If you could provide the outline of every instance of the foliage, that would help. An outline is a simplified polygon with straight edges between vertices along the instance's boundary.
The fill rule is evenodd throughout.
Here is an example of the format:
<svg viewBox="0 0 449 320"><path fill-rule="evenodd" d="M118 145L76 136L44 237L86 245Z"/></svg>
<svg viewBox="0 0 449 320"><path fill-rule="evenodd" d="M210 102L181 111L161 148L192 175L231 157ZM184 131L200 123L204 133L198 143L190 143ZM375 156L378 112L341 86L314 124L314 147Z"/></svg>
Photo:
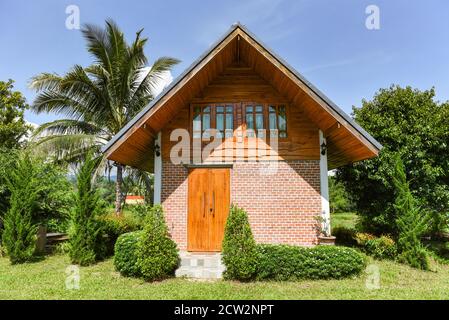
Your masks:
<svg viewBox="0 0 449 320"><path fill-rule="evenodd" d="M358 233L355 235L355 239L359 247L367 254L377 259L389 259L393 260L397 258L397 247L395 241L391 237L384 235L380 237L377 237L373 235L364 233Z"/></svg>
<svg viewBox="0 0 449 320"><path fill-rule="evenodd" d="M355 250L350 248L330 246L319 246L312 248L305 248L296 246L284 245L265 245L258 245L259 259L257 265L257 274L256 278L259 280L266 280L271 279L280 281L306 279L339 279L360 274L365 266L365 260L363 256Z"/></svg>
<svg viewBox="0 0 449 320"><path fill-rule="evenodd" d="M13 172L16 166L19 154L18 150L2 148L0 148L0 237L1 239L2 222L3 216L7 211L9 207L10 190L9 190L7 178L11 172Z"/></svg>
<svg viewBox="0 0 449 320"><path fill-rule="evenodd" d="M80 168L77 175L77 191L75 197L75 204L74 211L71 218L70 239L70 251L69 253L72 263L83 265L89 265L104 257L106 249L103 239L103 234L102 225L98 219L104 212L104 208L99 196L92 181L94 171L98 161L88 156Z"/></svg>
<svg viewBox="0 0 449 320"><path fill-rule="evenodd" d="M36 239L37 227L33 220L33 214L36 208L39 190L39 186L31 159L28 153L20 156L19 160L8 176L7 180L8 188L10 191L10 204L9 208L4 216L4 230L2 234L2 243L6 250L12 264L22 263L33 260L36 247Z"/></svg>
<svg viewBox="0 0 449 320"><path fill-rule="evenodd" d="M353 210L353 204L349 194L346 190L344 184L341 182L336 180L335 176L329 176L329 202L331 213L336 213L349 212Z"/></svg>
<svg viewBox="0 0 449 320"><path fill-rule="evenodd" d="M24 141L23 140L31 129L24 119L24 111L29 108L29 107L25 99L21 93L17 91L13 91L13 85L14 81L10 80L6 82L0 81L0 148L15 149L21 147Z"/></svg>
<svg viewBox="0 0 449 320"><path fill-rule="evenodd" d="M410 191L409 185L406 179L404 164L398 156L394 167L395 173L393 180L396 190L396 195L395 208L397 213L397 217L396 221L399 233L398 238L399 260L412 266L413 267L425 270L429 270L429 258L427 253L421 242L421 238L428 228L428 215L420 207Z"/></svg>
<svg viewBox="0 0 449 320"><path fill-rule="evenodd" d="M179 264L179 260L178 251L175 242L169 237L168 230L166 225L162 208L160 205L152 207L145 220L145 226L140 240L137 247L137 264L143 278L148 281L161 280L174 275L174 273Z"/></svg>
<svg viewBox="0 0 449 320"><path fill-rule="evenodd" d="M134 231L136 232L125 233L119 236L115 244L114 253L114 265L117 271L118 271L125 276L129 276L140 277L141 273L137 263L138 260L137 249L138 244L141 239L142 235L142 231Z"/></svg>
<svg viewBox="0 0 449 320"><path fill-rule="evenodd" d="M357 243L355 239L356 233L357 233L355 229L342 226L340 226L332 229L332 235L336 237L336 244L341 245L349 246L353 246Z"/></svg>
<svg viewBox="0 0 449 320"><path fill-rule="evenodd" d="M447 151L449 138L449 104L435 101L435 93L433 89L425 91L415 90L409 87L390 86L390 88L378 90L372 101L364 100L361 108L353 108L354 119L366 130L384 146L378 157L341 168L337 170L337 180L342 181L354 200L358 211L361 216L364 230L378 234L388 233L396 236L399 231L396 223L395 190L393 179L396 155L402 158L407 168L407 177L410 182L410 190L413 195L422 206L446 215L449 210L449 155Z"/></svg>
<svg viewBox="0 0 449 320"><path fill-rule="evenodd" d="M245 281L252 279L255 275L257 266L258 254L255 241L249 223L247 213L242 209L234 205L232 205L227 219L222 247L222 259L226 269L224 276L227 279L233 279Z"/></svg>
<svg viewBox="0 0 449 320"><path fill-rule="evenodd" d="M43 73L34 77L30 86L39 92L31 108L36 112L53 112L68 117L41 125L35 132L36 149L52 156L58 161L76 163L90 152L101 158L100 167L110 168L100 149L145 106L153 99L153 93L164 74L180 61L169 57L158 58L150 68L143 50L148 39L140 37L143 30L138 31L133 42L128 44L123 33L112 20L107 20L105 29L88 24L83 27L82 33L87 43L87 50L94 58L93 64L85 68L76 64L68 73L62 76L52 73ZM117 163L116 196L116 212L121 213L122 194L121 190L123 166Z"/></svg>
<svg viewBox="0 0 449 320"><path fill-rule="evenodd" d="M108 214L99 218L102 225L102 231L106 236L105 240L108 255L112 254L114 249L115 244L119 236L123 234L128 233L142 229L144 224L143 221L131 214L123 214L118 216L114 213Z"/></svg>

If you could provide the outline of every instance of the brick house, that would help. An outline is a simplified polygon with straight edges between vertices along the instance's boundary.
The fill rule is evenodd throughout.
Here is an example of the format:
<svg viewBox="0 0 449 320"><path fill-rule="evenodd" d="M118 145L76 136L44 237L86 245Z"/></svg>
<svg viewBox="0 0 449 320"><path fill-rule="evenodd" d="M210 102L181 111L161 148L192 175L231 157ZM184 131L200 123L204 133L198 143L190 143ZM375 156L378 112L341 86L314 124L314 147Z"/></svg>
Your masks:
<svg viewBox="0 0 449 320"><path fill-rule="evenodd" d="M181 249L195 252L220 251L226 219L232 202L246 209L256 241L264 243L281 243L308 246L318 244L317 217L322 217L324 230L329 233L328 170L350 163L375 157L382 146L301 75L268 48L241 24L234 24L231 29L197 60L110 141L103 150L108 159L154 173L154 203L162 203L171 235Z"/></svg>

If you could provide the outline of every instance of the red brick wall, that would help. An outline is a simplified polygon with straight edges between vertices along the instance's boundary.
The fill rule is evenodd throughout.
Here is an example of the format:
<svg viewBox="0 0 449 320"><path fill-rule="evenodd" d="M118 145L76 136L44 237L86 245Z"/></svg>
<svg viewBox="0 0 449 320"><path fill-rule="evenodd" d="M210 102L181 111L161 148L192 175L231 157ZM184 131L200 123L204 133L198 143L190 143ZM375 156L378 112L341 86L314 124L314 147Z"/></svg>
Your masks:
<svg viewBox="0 0 449 320"><path fill-rule="evenodd" d="M278 243L307 246L311 246L317 244L316 217L320 215L321 207L319 161L309 161L299 160L295 161L271 163L278 166L275 174L260 174L260 170L269 163L235 163L231 173L231 201L247 211L255 240L260 243Z"/></svg>
<svg viewBox="0 0 449 320"><path fill-rule="evenodd" d="M280 243L307 246L311 246L317 244L317 236L315 228L316 222L315 217L320 215L321 210L319 161L296 160L298 161L279 162L270 164L266 162L236 162L231 170L231 201L247 210L255 240L260 243ZM163 161L161 200L165 211L169 230L180 250L185 250L187 246L187 195L188 187L187 178L188 170L181 165L174 165L168 161ZM274 164L278 166L275 174L263 174L262 169Z"/></svg>

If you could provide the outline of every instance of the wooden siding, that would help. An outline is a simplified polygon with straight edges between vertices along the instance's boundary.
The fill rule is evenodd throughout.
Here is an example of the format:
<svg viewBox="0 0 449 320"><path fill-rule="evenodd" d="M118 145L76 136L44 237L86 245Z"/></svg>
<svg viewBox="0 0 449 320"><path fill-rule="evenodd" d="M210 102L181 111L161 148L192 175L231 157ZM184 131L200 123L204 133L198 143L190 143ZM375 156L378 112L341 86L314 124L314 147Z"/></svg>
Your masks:
<svg viewBox="0 0 449 320"><path fill-rule="evenodd" d="M319 144L318 129L299 106L289 105L287 100L275 89L250 68L243 66L233 65L228 68L209 85L197 96L191 100L191 104L186 104L162 131L162 153L163 159L170 159L170 149L179 142L170 141L170 135L173 130L181 128L189 131L191 137L192 123L191 106L218 103L234 105L234 136L227 139L217 147L207 160L207 162L222 161L224 155L230 155L225 158L225 162L248 160L315 160L319 159ZM287 104L287 138L278 138L277 156L270 155L271 148L269 139L251 138L245 138L245 120L244 110L245 103L278 104ZM253 150L256 146L259 150L264 150L261 157ZM191 149L190 153L192 161L193 153L193 143L190 142ZM202 143L203 149L207 145L207 141Z"/></svg>

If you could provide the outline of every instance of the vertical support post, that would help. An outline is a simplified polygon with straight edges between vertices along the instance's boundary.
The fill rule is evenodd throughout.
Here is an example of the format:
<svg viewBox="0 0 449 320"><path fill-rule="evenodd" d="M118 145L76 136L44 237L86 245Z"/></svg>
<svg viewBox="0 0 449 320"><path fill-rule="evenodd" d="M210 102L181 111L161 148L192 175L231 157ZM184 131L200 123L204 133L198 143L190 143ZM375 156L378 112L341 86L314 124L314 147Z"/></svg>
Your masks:
<svg viewBox="0 0 449 320"><path fill-rule="evenodd" d="M328 186L328 173L327 150L327 142L322 131L319 130L320 157L320 181L321 203L321 210L323 221L323 231L329 235L331 234L330 221L329 193Z"/></svg>
<svg viewBox="0 0 449 320"><path fill-rule="evenodd" d="M161 152L162 148L161 141L161 132L158 132L157 137L155 141L154 156L154 195L153 204L161 204L161 196L162 176L162 156ZM159 155L156 154L159 153Z"/></svg>

